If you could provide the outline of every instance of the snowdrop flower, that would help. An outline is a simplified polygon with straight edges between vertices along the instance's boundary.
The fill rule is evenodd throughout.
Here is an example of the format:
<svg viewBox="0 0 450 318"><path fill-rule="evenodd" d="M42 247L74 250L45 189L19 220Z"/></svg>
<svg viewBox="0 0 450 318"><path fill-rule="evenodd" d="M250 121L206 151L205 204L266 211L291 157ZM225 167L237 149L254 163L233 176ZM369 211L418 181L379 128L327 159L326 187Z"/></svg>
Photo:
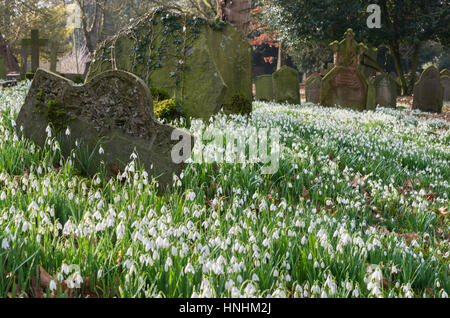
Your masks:
<svg viewBox="0 0 450 318"><path fill-rule="evenodd" d="M53 291L57 289L57 288L56 284L54 280L51 280L49 286L50 291Z"/></svg>

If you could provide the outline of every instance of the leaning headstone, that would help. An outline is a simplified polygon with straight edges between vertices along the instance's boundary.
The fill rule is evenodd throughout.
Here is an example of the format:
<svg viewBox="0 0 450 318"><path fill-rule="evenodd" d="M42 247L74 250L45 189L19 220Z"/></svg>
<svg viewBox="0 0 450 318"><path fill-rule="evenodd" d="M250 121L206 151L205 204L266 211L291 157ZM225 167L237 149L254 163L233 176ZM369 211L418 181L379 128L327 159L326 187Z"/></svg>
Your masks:
<svg viewBox="0 0 450 318"><path fill-rule="evenodd" d="M102 72L113 69L125 70L142 78L150 88L157 88L165 91L182 105L185 115L200 118L208 118L219 111L223 107L225 112L233 112L233 101L244 99L250 103L252 99L252 49L242 33L228 23L217 21L210 21L184 13L177 13L161 7L150 12L125 29L98 46L89 69L88 80Z"/></svg>
<svg viewBox="0 0 450 318"><path fill-rule="evenodd" d="M444 89L444 95L443 97L444 101L450 101L450 76L444 75L442 76L441 77L441 83Z"/></svg>
<svg viewBox="0 0 450 318"><path fill-rule="evenodd" d="M414 89L413 104L412 109L418 109L422 111L431 112L441 113L443 105L443 99L444 89L441 82L440 74L436 67L431 66L424 70L419 79L415 84Z"/></svg>
<svg viewBox="0 0 450 318"><path fill-rule="evenodd" d="M290 104L300 104L300 97L299 76L298 72L294 69L287 66L282 66L279 70L272 74L273 84L274 97L276 102L280 103L284 103L286 102Z"/></svg>
<svg viewBox="0 0 450 318"><path fill-rule="evenodd" d="M154 118L152 96L146 84L134 75L123 71L108 71L93 78L83 86L76 86L71 81L52 73L39 69L36 73L28 94L17 118L17 128L22 126L24 136L31 139L41 147L45 145L47 135L46 128L49 124L64 137L60 147L65 156L70 155L71 150L76 149L75 141L79 139L83 147L89 146L89 151L93 151L93 157L88 174L96 173L101 161L105 162L106 168L123 171L125 166L130 160L130 155L136 151L140 162L148 173L158 178L161 185L171 185L173 172L180 174L184 165L175 163L172 159L171 153L179 140L173 141L171 137L174 131L177 139L181 137L193 146L193 136L171 126L161 124ZM191 157L186 148L184 153L180 154L183 160ZM70 127L70 136L65 136L66 127ZM101 154L99 142L105 152Z"/></svg>
<svg viewBox="0 0 450 318"><path fill-rule="evenodd" d="M350 29L344 34L344 39L340 42L335 41L332 44L335 54L336 65L322 80L321 105L331 107L340 106L350 108L356 110L370 110L375 109L375 90L373 86L360 70L360 56L367 48L362 44L358 44L354 39L354 32Z"/></svg>
<svg viewBox="0 0 450 318"><path fill-rule="evenodd" d="M376 94L376 104L383 107L396 108L397 100L397 94L398 86L396 81L387 73L383 73L383 74L376 76L373 82L375 88Z"/></svg>
<svg viewBox="0 0 450 318"><path fill-rule="evenodd" d="M322 85L321 80L322 79L321 75L316 73L309 76L305 83L305 88L306 102L314 103L315 104L319 104L320 102L321 89Z"/></svg>
<svg viewBox="0 0 450 318"><path fill-rule="evenodd" d="M0 57L0 80L6 80L7 78L7 72L6 61L5 57L1 56Z"/></svg>
<svg viewBox="0 0 450 318"><path fill-rule="evenodd" d="M270 101L274 100L273 85L272 75L263 75L256 77L255 81L256 95L256 100L265 101Z"/></svg>

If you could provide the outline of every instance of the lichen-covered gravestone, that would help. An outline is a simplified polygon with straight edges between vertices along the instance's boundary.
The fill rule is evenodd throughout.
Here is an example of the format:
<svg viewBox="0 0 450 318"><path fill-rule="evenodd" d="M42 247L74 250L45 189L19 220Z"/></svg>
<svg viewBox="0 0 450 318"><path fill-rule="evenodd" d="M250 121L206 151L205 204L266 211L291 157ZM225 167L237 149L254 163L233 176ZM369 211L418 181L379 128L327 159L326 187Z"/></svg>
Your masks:
<svg viewBox="0 0 450 318"><path fill-rule="evenodd" d="M193 136L170 126L161 124L154 118L152 96L146 84L134 75L123 71L109 71L101 74L82 86L77 86L69 80L52 73L39 69L36 73L27 96L18 116L17 127L21 127L25 137L32 140L41 147L45 145L47 134L46 129L49 124L54 130L64 137L61 146L64 155L69 156L72 149L77 149L76 140L80 142L83 148L87 146L93 154L91 165L85 172L95 174L102 160L111 172L118 170L123 171L133 152L137 153L140 162L149 174L159 178L160 185L170 185L173 173L180 173L184 166L172 161L172 151L178 142L171 140L172 132L193 144ZM191 155L186 151L181 156L186 159ZM65 135L66 127L70 127L70 136ZM103 154L99 153L100 145L104 150Z"/></svg>
<svg viewBox="0 0 450 318"><path fill-rule="evenodd" d="M412 109L418 109L422 111L431 112L441 113L443 105L443 99L444 89L441 83L441 79L440 74L436 67L431 66L424 70L419 79L415 84L414 88L413 105Z"/></svg>
<svg viewBox="0 0 450 318"><path fill-rule="evenodd" d="M256 77L255 81L256 95L256 100L265 101L270 101L274 100L273 85L272 75L263 75Z"/></svg>
<svg viewBox="0 0 450 318"><path fill-rule="evenodd" d="M321 90L322 85L321 80L322 79L321 75L316 73L309 76L305 83L305 88L306 102L314 103L315 104L319 104L320 102Z"/></svg>
<svg viewBox="0 0 450 318"><path fill-rule="evenodd" d="M274 95L275 101L279 103L300 104L300 95L299 78L298 72L294 69L287 66L282 66L279 70L272 74Z"/></svg>
<svg viewBox="0 0 450 318"><path fill-rule="evenodd" d="M106 70L116 69L128 71L143 79L150 88L162 89L180 103L185 115L200 118L208 118L222 109L227 113L239 112L232 101L245 99L251 103L252 97L252 52L251 47L242 34L230 24L218 21L210 21L186 14L172 12L166 9L158 8L150 12L128 27L99 45L91 62L87 80Z"/></svg>
<svg viewBox="0 0 450 318"><path fill-rule="evenodd" d="M336 106L340 106L358 110L370 110L375 109L375 90L373 86L360 70L360 60L361 54L368 48L362 44L358 44L354 39L354 32L350 29L344 34L344 39L340 42L333 42L332 44L336 57L336 65L322 80L321 105L332 107Z"/></svg>
<svg viewBox="0 0 450 318"><path fill-rule="evenodd" d="M374 79L373 84L375 88L376 94L376 104L385 107L396 108L397 100L397 90L398 90L396 81L387 73L379 75Z"/></svg>

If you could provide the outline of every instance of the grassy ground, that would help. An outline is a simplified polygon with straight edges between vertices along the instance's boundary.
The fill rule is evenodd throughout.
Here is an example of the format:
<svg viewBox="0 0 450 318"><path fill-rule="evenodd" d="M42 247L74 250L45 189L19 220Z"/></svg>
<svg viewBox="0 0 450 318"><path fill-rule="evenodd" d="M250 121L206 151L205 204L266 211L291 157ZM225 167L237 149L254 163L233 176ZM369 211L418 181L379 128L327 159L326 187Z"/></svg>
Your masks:
<svg viewBox="0 0 450 318"><path fill-rule="evenodd" d="M31 142L16 137L14 120L26 94L29 83L0 92L1 122L0 128L0 297L145 297L237 297L241 296L288 297L444 297L450 292L449 269L449 216L450 144L449 123L444 120L424 117L416 112L383 109L361 113L338 109L323 108L308 104L301 106L256 103L251 117L217 115L209 125L248 138L252 127L277 127L281 130L280 167L276 174L267 176L260 174L260 165L200 164L189 163L183 175L174 178L174 188L164 193L158 192L154 182L132 162L118 179L107 180L102 172L91 178L80 177L71 159L58 161L58 145L51 139L46 150L37 149Z"/></svg>

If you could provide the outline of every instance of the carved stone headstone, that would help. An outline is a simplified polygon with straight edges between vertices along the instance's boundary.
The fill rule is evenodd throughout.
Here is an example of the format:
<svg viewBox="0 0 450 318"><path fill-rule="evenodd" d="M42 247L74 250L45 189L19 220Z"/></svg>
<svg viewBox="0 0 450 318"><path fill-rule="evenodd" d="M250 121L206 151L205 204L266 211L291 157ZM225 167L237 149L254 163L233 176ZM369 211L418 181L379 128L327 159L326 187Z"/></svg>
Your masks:
<svg viewBox="0 0 450 318"><path fill-rule="evenodd" d="M396 82L389 74L385 73L375 77L373 84L375 88L376 94L376 104L385 107L396 108L397 100L397 90L398 90Z"/></svg>
<svg viewBox="0 0 450 318"><path fill-rule="evenodd" d="M299 76L298 72L294 69L287 66L283 66L277 71L272 75L273 81L273 86L275 101L279 103L300 104L300 97Z"/></svg>
<svg viewBox="0 0 450 318"><path fill-rule="evenodd" d="M357 110L370 110L375 109L375 89L360 70L360 56L367 48L362 44L358 44L354 39L354 32L350 29L344 34L344 39L340 42L333 42L332 44L335 54L336 65L322 80L321 105L332 107L337 106L347 107Z"/></svg>
<svg viewBox="0 0 450 318"><path fill-rule="evenodd" d="M36 73L30 89L17 119L17 127L22 127L24 136L33 140L38 146L44 146L47 137L46 128L49 124L64 137L61 148L65 156L70 155L70 151L76 148L75 141L78 140L94 154L88 173L92 174L96 172L101 161L105 162L107 168L123 171L124 167L130 160L130 156L135 150L138 155L140 162L149 174L159 178L160 185L170 185L172 181L172 173L180 173L184 165L173 162L171 153L174 145L180 142L170 140L174 131L193 146L193 137L189 134L170 126L162 124L155 119L153 112L153 103L151 93L143 81L130 73L119 71L111 71L105 72L93 78L83 86L77 86L71 81L55 74L39 69ZM70 127L70 136L65 136L66 127ZM184 159L189 158L190 153L182 153ZM103 155L98 151L100 144L104 151Z"/></svg>
<svg viewBox="0 0 450 318"><path fill-rule="evenodd" d="M449 76L450 78L450 70L446 69L443 69L440 73L441 76Z"/></svg>
<svg viewBox="0 0 450 318"><path fill-rule="evenodd" d="M419 79L415 84L414 88L413 109L418 109L422 111L431 112L441 113L443 105L443 99L444 89L441 82L440 74L436 67L430 66L422 73Z"/></svg>
<svg viewBox="0 0 450 318"><path fill-rule="evenodd" d="M265 101L270 101L274 100L273 85L272 75L263 75L256 77L255 81L256 95L256 100Z"/></svg>
<svg viewBox="0 0 450 318"><path fill-rule="evenodd" d="M318 74L311 74L313 75L309 76L305 83L305 88L306 102L310 102L315 104L319 104L320 102L321 89L322 85L321 81L322 77Z"/></svg>
<svg viewBox="0 0 450 318"><path fill-rule="evenodd" d="M88 80L102 72L115 69L124 70L134 74L143 79L150 88L157 88L165 91L180 103L186 116L208 119L223 107L226 113L235 111L231 105L237 96L252 100L252 48L241 32L231 25L223 22L213 22L185 13L174 12L164 8L158 8L149 12L130 26L99 45L89 67Z"/></svg>

